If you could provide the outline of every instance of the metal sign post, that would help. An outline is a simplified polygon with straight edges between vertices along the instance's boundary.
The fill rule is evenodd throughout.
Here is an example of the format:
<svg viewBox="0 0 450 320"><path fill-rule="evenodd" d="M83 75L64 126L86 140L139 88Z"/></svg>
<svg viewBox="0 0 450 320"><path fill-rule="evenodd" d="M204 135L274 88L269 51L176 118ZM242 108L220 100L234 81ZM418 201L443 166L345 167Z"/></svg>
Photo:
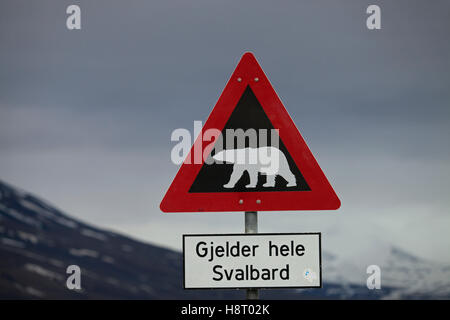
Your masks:
<svg viewBox="0 0 450 320"><path fill-rule="evenodd" d="M253 234L258 233L258 215L256 211L247 211L249 212L245 212L245 233L248 234ZM247 300L257 300L259 297L258 289L256 289L250 288L252 289L247 289L247 291L246 296Z"/></svg>
<svg viewBox="0 0 450 320"><path fill-rule="evenodd" d="M340 201L253 54L248 52L243 55L214 108L194 142L190 151L161 202L160 207L163 212L245 212L245 234L223 234L183 235L184 280L182 285L186 289L245 289L247 300L259 300L259 289L272 288L322 288L321 265L321 233L259 234L257 211L304 210L335 210L339 208ZM246 139L247 130L257 131L256 139ZM213 142L205 143L210 132L218 133ZM261 153L266 160L261 161Z"/></svg>

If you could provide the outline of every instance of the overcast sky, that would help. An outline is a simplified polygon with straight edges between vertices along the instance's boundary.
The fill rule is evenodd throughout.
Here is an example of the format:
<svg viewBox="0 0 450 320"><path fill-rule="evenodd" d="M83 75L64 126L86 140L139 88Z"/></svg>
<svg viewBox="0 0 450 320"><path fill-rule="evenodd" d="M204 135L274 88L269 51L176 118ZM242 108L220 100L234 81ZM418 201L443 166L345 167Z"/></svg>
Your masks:
<svg viewBox="0 0 450 320"><path fill-rule="evenodd" d="M177 128L193 129L194 120L206 120L242 54L247 50L254 53L341 200L342 206L338 212L288 213L262 213L259 231L274 232L322 231L324 239L335 237L351 247L361 241L352 236L352 230L376 231L380 241L388 241L419 256L450 263L450 40L450 1L213 1L209 0L113 1L38 1L2 0L0 6L0 179L45 198L69 214L91 223L172 248L180 248L182 233L242 232L244 215L236 213L162 214L158 205L178 168L170 162L171 132ZM371 31L366 28L366 9L369 4L379 4L382 11L382 30ZM66 7L73 2L81 6L82 30L66 30ZM328 251L340 250L337 241L329 242Z"/></svg>

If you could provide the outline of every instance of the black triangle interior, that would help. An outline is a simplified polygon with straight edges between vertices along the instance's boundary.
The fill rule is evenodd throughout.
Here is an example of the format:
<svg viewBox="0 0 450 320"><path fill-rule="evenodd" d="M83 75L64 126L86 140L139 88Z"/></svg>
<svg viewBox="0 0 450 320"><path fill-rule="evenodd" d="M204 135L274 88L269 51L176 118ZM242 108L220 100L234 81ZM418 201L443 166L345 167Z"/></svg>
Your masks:
<svg viewBox="0 0 450 320"><path fill-rule="evenodd" d="M233 164L208 164L204 163L192 185L189 192L193 193L236 192L260 192L283 191L310 191L310 188L280 138L279 143L279 148L285 155L291 171L295 175L296 181L296 186L287 187L287 181L279 175L275 180L275 187L265 187L261 186L266 182L266 176L258 172L258 182L256 188L248 188L244 187L250 182L249 173L245 172L233 188L226 188L222 186L227 183L233 170ZM244 131L251 128L258 129L275 129L257 99L250 86L248 86L239 101L222 131L223 145L225 149L227 145L225 129L243 129ZM270 144L270 132L268 135L268 144ZM246 141L246 147L248 147L248 141ZM209 157L215 154L213 151ZM261 145L258 140L258 147Z"/></svg>

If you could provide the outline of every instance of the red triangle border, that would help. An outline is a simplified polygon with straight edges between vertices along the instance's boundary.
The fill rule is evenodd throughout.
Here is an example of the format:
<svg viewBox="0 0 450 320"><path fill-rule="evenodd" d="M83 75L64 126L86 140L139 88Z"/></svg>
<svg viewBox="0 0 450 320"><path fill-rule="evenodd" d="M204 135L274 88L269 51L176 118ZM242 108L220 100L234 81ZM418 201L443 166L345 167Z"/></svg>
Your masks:
<svg viewBox="0 0 450 320"><path fill-rule="evenodd" d="M192 147L187 159L193 159L194 147L202 151L209 143L202 144L203 132L211 128L222 130L247 86L249 85L257 98L273 126L279 130L279 136L311 189L310 191L294 191L202 193L192 193L188 192L203 164L193 164L183 163L160 204L160 209L164 212L205 212L246 211L323 210L337 210L340 206L340 201L301 135L253 54L248 52L243 55L214 108L208 118L199 136Z"/></svg>

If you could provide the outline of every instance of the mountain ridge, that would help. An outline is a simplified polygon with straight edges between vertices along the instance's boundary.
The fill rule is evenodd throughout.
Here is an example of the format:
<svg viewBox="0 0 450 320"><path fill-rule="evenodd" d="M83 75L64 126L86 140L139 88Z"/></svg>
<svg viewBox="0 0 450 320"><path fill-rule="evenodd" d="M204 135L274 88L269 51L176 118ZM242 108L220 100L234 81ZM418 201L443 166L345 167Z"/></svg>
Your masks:
<svg viewBox="0 0 450 320"><path fill-rule="evenodd" d="M240 299L244 298L244 290L182 290L182 256L179 252L149 244L109 230L104 230L73 218L67 215L49 203L23 190L10 186L0 180L0 299ZM442 276L450 278L450 267L435 266L395 247L390 247L386 260L391 266L383 266L383 272L382 290L368 290L363 279L355 281L352 277L348 277L345 271L354 272L357 267L324 250L323 276L324 284L322 289L282 290L261 290L261 297L268 299L376 299L424 298L429 299L450 298L450 284L441 281ZM65 282L67 278L66 267L73 264L81 267L81 290L75 291L67 289ZM427 287L416 279L426 278L426 272L442 270ZM411 281L407 281L408 277L402 275L409 272L415 277Z"/></svg>

